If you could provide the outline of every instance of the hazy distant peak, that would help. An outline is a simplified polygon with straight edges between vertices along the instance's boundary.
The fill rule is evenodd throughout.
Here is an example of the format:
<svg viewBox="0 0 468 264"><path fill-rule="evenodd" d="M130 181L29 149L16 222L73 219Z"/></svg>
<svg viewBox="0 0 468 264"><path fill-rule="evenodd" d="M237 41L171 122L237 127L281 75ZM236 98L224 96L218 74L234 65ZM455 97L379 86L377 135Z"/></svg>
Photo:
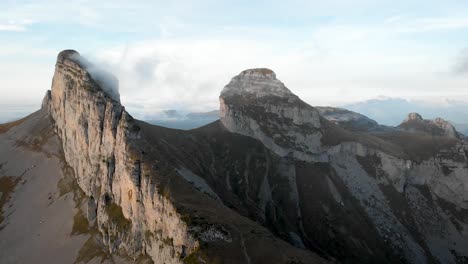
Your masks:
<svg viewBox="0 0 468 264"><path fill-rule="evenodd" d="M424 119L420 114L412 112L414 113L409 113L407 118L399 126L399 128L411 132L421 132L426 133L437 136L444 136L454 138L461 138L460 134L451 123L444 119L439 117L432 120Z"/></svg>
<svg viewBox="0 0 468 264"><path fill-rule="evenodd" d="M411 112L413 113L409 113L406 120L404 121L406 122L412 120L422 121L423 119L421 115L415 112Z"/></svg>
<svg viewBox="0 0 468 264"><path fill-rule="evenodd" d="M313 107L320 112L321 116L328 120L345 128L350 130L357 131L382 131L391 129L392 128L380 125L375 121L371 119L366 116L359 113L342 108L333 107L327 106L323 107L319 106Z"/></svg>

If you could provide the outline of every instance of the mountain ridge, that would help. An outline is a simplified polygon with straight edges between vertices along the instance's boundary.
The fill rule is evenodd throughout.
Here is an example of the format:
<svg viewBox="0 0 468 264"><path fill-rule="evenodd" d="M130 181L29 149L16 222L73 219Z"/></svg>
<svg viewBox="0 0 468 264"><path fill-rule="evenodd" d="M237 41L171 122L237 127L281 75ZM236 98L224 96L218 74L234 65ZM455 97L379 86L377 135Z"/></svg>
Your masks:
<svg viewBox="0 0 468 264"><path fill-rule="evenodd" d="M69 61L68 52L60 54L51 92L46 95L44 105L54 119L58 133L63 142L65 158L73 169L79 185L88 197L88 211L95 212L96 220L104 242L110 252L117 250L132 257L136 252L143 252L156 260L168 263L178 263L189 256L196 258L203 256L208 259L217 257L210 254L210 243L225 243L217 250L225 258L237 262L258 261L252 252L246 253L243 230L231 221L235 219L246 227L250 226L256 231L256 237L250 237L251 243L258 243L256 250L282 244L284 250L271 256L273 262L282 262L294 256L305 259L318 261L318 257L306 252L298 252L292 247L288 250L287 244L278 240L268 238L268 231L247 220L238 219L228 208L223 207L216 201L195 190L173 169L177 162L165 159L165 153L151 146L162 143L158 140L149 146L148 137L139 122L133 119L120 104L96 86L88 76ZM109 207L117 208L124 223L130 221L123 230L109 212ZM218 212L217 218L213 218L209 212L215 208ZM132 238L145 236L149 231L150 237L139 241ZM265 240L272 240L267 243L255 242ZM153 223L147 219L157 219Z"/></svg>
<svg viewBox="0 0 468 264"><path fill-rule="evenodd" d="M75 62L78 55L77 51L65 51L59 54L51 90L46 93L39 114L50 121L43 124L57 143L49 143L63 151L61 158L70 169L83 195L80 205L87 222L96 228L95 240L109 255L120 255L134 261L144 258L159 263L320 263L336 262L349 263L455 263L468 258L466 229L468 231L468 144L464 139L402 130L350 129L321 115L320 110L305 103L277 79L273 71L265 68L245 70L233 78L220 93L220 120L197 129L187 131L165 128L134 119L117 100L101 87L83 65ZM19 123L5 126L1 141L23 134L33 137L39 137ZM11 149L12 153L50 141L42 137ZM11 160L3 153L0 161L8 171ZM13 224L7 224L4 230L10 230Z"/></svg>

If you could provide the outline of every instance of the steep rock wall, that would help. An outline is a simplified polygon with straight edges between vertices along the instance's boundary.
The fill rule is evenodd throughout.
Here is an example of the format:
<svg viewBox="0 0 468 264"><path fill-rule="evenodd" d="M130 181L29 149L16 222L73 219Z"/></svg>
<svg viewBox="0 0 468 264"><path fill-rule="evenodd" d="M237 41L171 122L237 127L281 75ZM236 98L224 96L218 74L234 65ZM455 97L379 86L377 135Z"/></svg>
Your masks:
<svg viewBox="0 0 468 264"><path fill-rule="evenodd" d="M233 78L229 84L225 86L220 96L220 120L229 131L240 134L253 137L259 140L266 146L282 157L289 155L298 159L310 161L321 159L315 154L321 151L320 115L315 109L305 103L287 89L282 82L276 79L276 75L270 69L251 69L242 72Z"/></svg>
<svg viewBox="0 0 468 264"><path fill-rule="evenodd" d="M102 90L76 58L79 54L73 51L65 51L59 54L51 90L47 93L42 106L47 109L55 122L56 131L61 139L66 161L73 169L78 184L88 197L88 217L92 220L96 217L98 227L110 252L118 251L132 257L137 257L141 254L147 254L163 263L181 263L181 256L189 254L198 247L198 242L191 236L187 226L168 199L156 191L156 185L150 178L143 176L152 170L151 166L143 161L142 150L137 148L139 139L141 139L141 131L132 118L119 103Z"/></svg>

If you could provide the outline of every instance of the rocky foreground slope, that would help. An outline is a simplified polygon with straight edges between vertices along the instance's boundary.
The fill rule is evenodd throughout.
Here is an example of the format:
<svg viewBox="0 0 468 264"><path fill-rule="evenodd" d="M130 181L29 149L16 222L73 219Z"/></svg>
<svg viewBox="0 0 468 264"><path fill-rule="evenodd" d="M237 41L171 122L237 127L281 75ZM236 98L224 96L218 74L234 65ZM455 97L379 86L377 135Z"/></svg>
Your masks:
<svg viewBox="0 0 468 264"><path fill-rule="evenodd" d="M14 145L0 156L2 164L11 164L8 154L26 150L34 142L39 146L51 145L57 147L56 156L78 185L73 190L76 208L72 233L89 237L78 253L77 262L102 260L165 263L321 263L332 262L355 263L465 263L468 259L468 143L461 138L429 133L420 130L390 129L351 129L346 118L335 118L347 123L330 122L324 112L305 103L276 78L275 73L267 69L249 69L234 77L220 95L220 120L198 129L185 131L155 126L133 119L120 103L116 92L104 80L90 74L89 67L76 51L65 51L59 54L51 90L46 95L39 118L28 117L25 124L32 123L50 128L50 136L40 140L23 141L16 133L37 136L35 130L26 130L22 124L10 124L3 134ZM10 212L0 236L8 243L14 235L4 233L11 228L15 212ZM17 186L10 199L13 209L16 203L15 194L24 188ZM63 181L60 186L74 186L71 182ZM34 150L45 155L43 147ZM379 127L367 120L366 125Z"/></svg>

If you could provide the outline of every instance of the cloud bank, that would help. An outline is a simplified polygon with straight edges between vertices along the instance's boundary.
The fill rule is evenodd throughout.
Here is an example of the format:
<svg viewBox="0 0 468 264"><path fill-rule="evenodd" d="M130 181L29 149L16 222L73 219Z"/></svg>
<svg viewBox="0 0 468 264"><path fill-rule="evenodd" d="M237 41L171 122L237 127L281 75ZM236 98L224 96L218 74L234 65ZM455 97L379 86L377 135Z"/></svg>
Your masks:
<svg viewBox="0 0 468 264"><path fill-rule="evenodd" d="M98 64L92 62L80 55L77 54L72 57L72 60L78 62L81 66L85 68L87 72L91 75L92 79L109 95L110 95L113 100L120 102L119 85L118 79L111 73Z"/></svg>
<svg viewBox="0 0 468 264"><path fill-rule="evenodd" d="M96 1L86 0L72 1L47 0L41 1L22 0L18 1L0 1L0 72L0 107L3 102L33 103L38 107L45 90L50 88L56 54L63 49L73 48L118 77L122 102L139 119L167 109L176 109L182 112L205 111L218 108L218 94L231 78L246 68L259 67L271 68L288 88L312 105L339 105L375 98L381 95L439 101L447 99L468 100L466 65L466 56L456 56L466 45L465 37L468 33L468 4L453 0L378 1L360 0L350 2L338 0L322 1L240 1L234 2L203 0L195 2L179 1Z"/></svg>

